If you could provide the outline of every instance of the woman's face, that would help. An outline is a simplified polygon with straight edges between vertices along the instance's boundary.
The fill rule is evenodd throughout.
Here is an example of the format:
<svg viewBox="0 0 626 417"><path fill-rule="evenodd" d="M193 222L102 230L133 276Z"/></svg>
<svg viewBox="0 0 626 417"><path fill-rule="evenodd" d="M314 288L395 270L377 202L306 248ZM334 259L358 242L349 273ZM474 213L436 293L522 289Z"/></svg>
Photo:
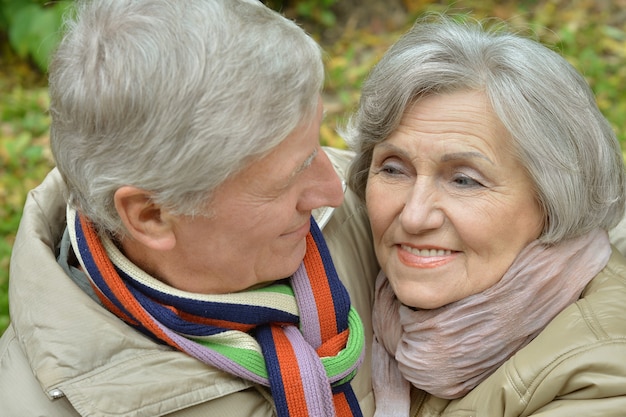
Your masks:
<svg viewBox="0 0 626 417"><path fill-rule="evenodd" d="M366 200L372 227L377 257L399 300L406 305L423 309L434 309L483 291L498 282L523 248L538 237L542 229L542 213L536 200L532 181L514 154L512 140L492 110L484 93L465 91L451 94L427 97L406 111L399 126L389 137L374 148L366 191Z"/></svg>

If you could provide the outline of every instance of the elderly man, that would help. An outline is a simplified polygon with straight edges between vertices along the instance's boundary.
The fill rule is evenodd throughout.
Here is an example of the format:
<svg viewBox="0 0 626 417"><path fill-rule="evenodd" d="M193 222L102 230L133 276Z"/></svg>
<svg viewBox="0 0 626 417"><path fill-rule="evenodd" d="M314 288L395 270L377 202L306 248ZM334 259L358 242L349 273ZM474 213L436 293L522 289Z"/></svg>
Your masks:
<svg viewBox="0 0 626 417"><path fill-rule="evenodd" d="M319 147L318 134L323 112L320 94L324 72L318 45L292 22L252 0L95 0L79 3L50 67L51 143L57 167L29 196L11 260L10 295L12 324L0 340L0 414L4 416L163 416L356 416L374 413L367 348L371 342L370 304L376 266L364 211L340 181L351 154Z"/></svg>

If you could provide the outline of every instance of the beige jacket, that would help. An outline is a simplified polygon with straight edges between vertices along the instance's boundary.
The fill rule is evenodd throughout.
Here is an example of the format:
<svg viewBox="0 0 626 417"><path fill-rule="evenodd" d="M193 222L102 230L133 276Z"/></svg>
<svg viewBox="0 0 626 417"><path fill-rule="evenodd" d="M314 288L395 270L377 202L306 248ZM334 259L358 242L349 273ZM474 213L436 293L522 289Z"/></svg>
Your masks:
<svg viewBox="0 0 626 417"><path fill-rule="evenodd" d="M275 415L272 401L267 390L206 365L187 355L156 343L132 329L103 308L77 287L56 262L55 250L65 226L65 188L58 172L53 171L40 186L29 194L12 254L10 277L10 310L12 323L0 340L0 417L143 416L147 417L166 416L186 417L197 416L255 416L262 417ZM371 311L374 280L378 269L372 249L369 228L363 208L354 195L346 190L346 198L342 208L319 210L315 215L322 228L339 274L349 291L353 304L361 315L366 331L366 360L352 384L365 417L373 416L374 404L370 381ZM343 151L327 150L341 177L352 155Z"/></svg>
<svg viewBox="0 0 626 417"><path fill-rule="evenodd" d="M436 398L414 389L411 415L422 417L520 417L524 416L559 417L626 417L626 259L615 249L607 266L588 284L579 300L564 310L528 345L506 362L493 374L464 397L453 401ZM612 234L613 242L623 245L622 234L616 230Z"/></svg>

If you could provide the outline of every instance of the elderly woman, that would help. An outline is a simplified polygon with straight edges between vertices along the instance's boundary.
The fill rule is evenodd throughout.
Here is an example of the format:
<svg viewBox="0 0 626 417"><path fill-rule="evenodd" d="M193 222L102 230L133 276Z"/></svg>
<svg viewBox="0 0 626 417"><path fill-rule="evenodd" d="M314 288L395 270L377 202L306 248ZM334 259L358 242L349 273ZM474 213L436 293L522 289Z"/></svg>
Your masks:
<svg viewBox="0 0 626 417"><path fill-rule="evenodd" d="M368 315L377 268L366 218L349 192L340 210L344 193L339 176L351 155L321 149L318 140L322 109L323 68L319 46L295 24L253 0L94 0L80 3L50 67L51 144L58 168L28 198L13 252L10 281L11 325L0 340L0 415L5 416L346 416L372 416L373 409L368 358L360 375L354 378L371 338L363 329L355 307L362 312L366 330L371 326Z"/></svg>
<svg viewBox="0 0 626 417"><path fill-rule="evenodd" d="M382 269L375 286L373 374L377 416L623 416L626 405L626 259L611 246L606 233L623 217L625 200L625 177L621 149L609 124L600 113L586 81L561 56L537 42L507 32L441 16L430 16L419 22L391 48L373 70L364 85L360 105L345 133L358 152L351 172L350 185L367 203L377 258Z"/></svg>

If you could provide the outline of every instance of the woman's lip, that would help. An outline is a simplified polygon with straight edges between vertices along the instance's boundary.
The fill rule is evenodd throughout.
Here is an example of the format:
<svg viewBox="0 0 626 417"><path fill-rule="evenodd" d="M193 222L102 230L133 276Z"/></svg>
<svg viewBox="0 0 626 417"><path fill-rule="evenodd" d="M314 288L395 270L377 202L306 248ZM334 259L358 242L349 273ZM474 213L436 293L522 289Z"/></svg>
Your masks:
<svg viewBox="0 0 626 417"><path fill-rule="evenodd" d="M402 263L410 267L427 269L440 267L453 261L457 257L458 252L447 249L444 249L436 247L420 247L420 248L405 244L400 244L396 246L397 248L397 256Z"/></svg>
<svg viewBox="0 0 626 417"><path fill-rule="evenodd" d="M438 256L447 256L454 252L450 249L446 249L434 246L424 246L418 247L407 244L400 244L400 248L417 256L429 257Z"/></svg>

